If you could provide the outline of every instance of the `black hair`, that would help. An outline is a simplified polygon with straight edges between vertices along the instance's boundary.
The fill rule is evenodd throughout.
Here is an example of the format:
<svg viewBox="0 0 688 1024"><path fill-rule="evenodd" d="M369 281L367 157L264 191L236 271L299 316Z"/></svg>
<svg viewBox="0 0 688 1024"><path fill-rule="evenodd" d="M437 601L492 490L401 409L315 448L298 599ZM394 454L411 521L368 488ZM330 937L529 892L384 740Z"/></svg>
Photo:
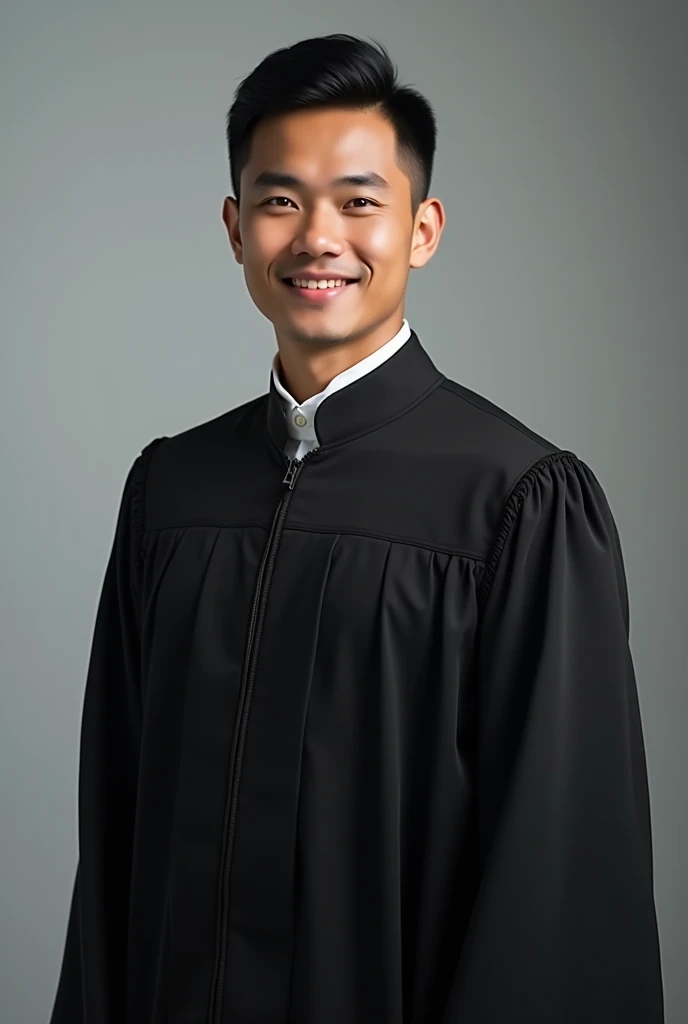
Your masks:
<svg viewBox="0 0 688 1024"><path fill-rule="evenodd" d="M397 162L410 179L412 209L414 217L420 203L428 197L435 153L437 132L435 115L429 102L415 89L397 84L397 70L384 46L376 41L371 43L351 35L341 33L306 39L270 53L237 87L227 118L226 134L232 184L236 201L240 202L240 175L249 158L251 139L256 126L261 119L306 108L329 107L376 110L392 124L397 138Z"/></svg>

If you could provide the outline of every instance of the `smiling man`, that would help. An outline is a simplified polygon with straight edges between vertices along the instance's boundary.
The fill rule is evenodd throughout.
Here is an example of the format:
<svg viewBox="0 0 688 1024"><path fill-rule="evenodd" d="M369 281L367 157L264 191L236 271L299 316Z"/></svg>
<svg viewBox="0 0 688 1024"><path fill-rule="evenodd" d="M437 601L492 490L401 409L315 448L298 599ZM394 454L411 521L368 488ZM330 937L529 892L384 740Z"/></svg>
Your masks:
<svg viewBox="0 0 688 1024"><path fill-rule="evenodd" d="M446 221L441 201L429 196L436 130L431 107L416 91L399 86L385 49L344 34L305 41L269 55L238 88L227 124L233 195L224 200L222 217L252 300L274 328L277 347L266 393L186 431L150 440L129 468L96 620L83 713L79 786L79 860L52 1024L581 1024L661 1024L663 998L653 885L651 825L643 738L629 641L629 601L618 531L600 483L588 465L439 370L404 316L409 271L429 263ZM252 342L236 337L237 360Z"/></svg>

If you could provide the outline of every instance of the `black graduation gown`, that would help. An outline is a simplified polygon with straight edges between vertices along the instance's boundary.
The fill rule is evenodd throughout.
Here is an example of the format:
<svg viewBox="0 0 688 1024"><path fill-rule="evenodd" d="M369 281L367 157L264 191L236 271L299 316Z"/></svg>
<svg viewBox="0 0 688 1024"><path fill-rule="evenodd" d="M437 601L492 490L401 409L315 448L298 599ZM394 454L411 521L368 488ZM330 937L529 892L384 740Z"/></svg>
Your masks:
<svg viewBox="0 0 688 1024"><path fill-rule="evenodd" d="M644 746L629 642L629 602L618 532L600 484L587 464L437 370L415 333L388 361L323 401L314 420L320 448L288 467L284 413L272 381L269 392L200 426L148 443L129 470L98 609L83 706L79 782L79 857L53 1024L581 1024L659 1024L664 1016L654 896L651 827Z"/></svg>

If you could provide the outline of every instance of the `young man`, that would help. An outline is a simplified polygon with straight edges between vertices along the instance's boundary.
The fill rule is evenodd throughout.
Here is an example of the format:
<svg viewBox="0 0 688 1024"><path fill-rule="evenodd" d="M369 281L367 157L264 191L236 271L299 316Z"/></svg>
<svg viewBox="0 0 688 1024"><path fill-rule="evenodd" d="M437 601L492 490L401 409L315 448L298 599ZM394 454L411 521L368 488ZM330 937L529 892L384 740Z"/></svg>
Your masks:
<svg viewBox="0 0 688 1024"><path fill-rule="evenodd" d="M385 48L338 34L271 53L239 87L228 119L233 196L225 200L222 217L253 302L274 327L277 346L268 393L197 427L149 442L129 470L98 612L83 710L79 790L80 855L53 1024L581 1024L657 1024L664 1019L645 756L629 637L629 603L618 532L600 484L588 465L438 370L403 316L408 272L428 263L445 226L442 203L428 196L437 131L430 106L417 92L399 86Z"/></svg>

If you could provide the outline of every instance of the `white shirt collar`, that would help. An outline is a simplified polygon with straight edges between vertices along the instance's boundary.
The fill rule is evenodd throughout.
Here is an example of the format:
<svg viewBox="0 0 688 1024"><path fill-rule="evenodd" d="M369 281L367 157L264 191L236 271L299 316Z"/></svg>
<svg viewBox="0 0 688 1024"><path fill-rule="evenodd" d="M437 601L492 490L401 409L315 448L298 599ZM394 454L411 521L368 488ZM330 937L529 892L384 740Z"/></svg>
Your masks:
<svg viewBox="0 0 688 1024"><path fill-rule="evenodd" d="M395 336L378 349L333 378L324 390L299 404L282 384L279 378L279 352L273 359L272 372L274 384L281 397L289 435L293 440L304 441L317 441L315 430L315 413L319 405L327 396L351 383L374 369L395 353L410 338L411 328L404 318L402 326Z"/></svg>

